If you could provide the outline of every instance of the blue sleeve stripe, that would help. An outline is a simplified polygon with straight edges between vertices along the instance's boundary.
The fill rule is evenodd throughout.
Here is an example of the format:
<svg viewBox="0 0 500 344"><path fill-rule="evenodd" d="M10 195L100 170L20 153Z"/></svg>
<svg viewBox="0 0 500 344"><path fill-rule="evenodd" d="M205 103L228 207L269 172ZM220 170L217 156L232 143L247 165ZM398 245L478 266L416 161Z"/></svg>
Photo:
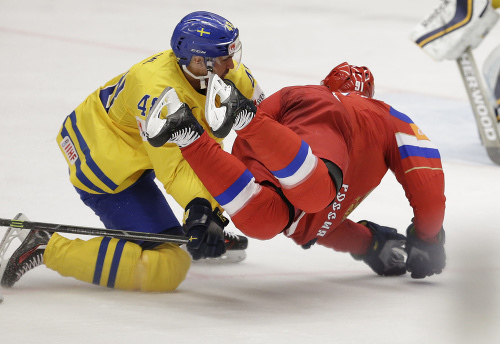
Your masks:
<svg viewBox="0 0 500 344"><path fill-rule="evenodd" d="M125 78L128 73L128 72L123 74L117 84L111 85L107 87L100 90L99 95L100 100L106 112L109 113L109 110L114 103L119 93L124 89L125 85ZM109 97L113 96L113 98Z"/></svg>
<svg viewBox="0 0 500 344"><path fill-rule="evenodd" d="M111 86L101 89L99 93L99 97L102 104L106 111L107 112L109 112L109 108L111 104L110 98L111 96L114 92L116 88L116 85L111 85Z"/></svg>
<svg viewBox="0 0 500 344"><path fill-rule="evenodd" d="M75 164L76 172L76 176L79 181L88 188L99 193L105 193L103 190L93 184L87 177L83 172L81 168L81 159L76 159ZM66 138L66 136L71 139L68 132L66 128L65 129L66 122L65 122L61 131L61 135Z"/></svg>
<svg viewBox="0 0 500 344"><path fill-rule="evenodd" d="M114 288L118 269L121 258L123 252L124 246L127 242L127 240L120 239L117 243L113 257L109 275L107 287L112 288Z"/></svg>
<svg viewBox="0 0 500 344"><path fill-rule="evenodd" d="M438 149L419 147L407 145L404 145L399 147L400 155L401 155L401 159L404 159L410 157L414 157L435 158L440 158L440 154L438 150Z"/></svg>
<svg viewBox="0 0 500 344"><path fill-rule="evenodd" d="M414 122L406 115L405 114L398 111L392 107L390 109L390 114L395 117L406 123L411 124Z"/></svg>
<svg viewBox="0 0 500 344"><path fill-rule="evenodd" d="M100 283L104 262L109 244L109 243L111 239L110 237L103 237L99 248L94 274L93 281L92 283L96 285L100 285Z"/></svg>
<svg viewBox="0 0 500 344"><path fill-rule="evenodd" d="M77 125L76 113L73 111L68 117L71 121L72 128L76 135L79 144L81 149L85 156L87 166L88 166L100 181L112 190L115 190L118 186L104 174L104 173L98 166L93 159L89 148L86 142L78 128Z"/></svg>
<svg viewBox="0 0 500 344"><path fill-rule="evenodd" d="M122 76L116 85L116 91L112 99L111 99L109 107L108 106L107 111L109 111L109 109L114 103L116 99L120 92L124 89L125 85L125 79L128 73L128 72L122 75Z"/></svg>
<svg viewBox="0 0 500 344"><path fill-rule="evenodd" d="M456 11L451 21L440 27L418 38L415 42L421 47L423 47L437 39L458 29L469 23L472 17L472 0L457 0L456 5Z"/></svg>
<svg viewBox="0 0 500 344"><path fill-rule="evenodd" d="M223 205L228 203L232 201L235 197L239 195L244 188L252 181L253 176L249 170L245 170L241 176L221 194L215 198L219 204Z"/></svg>
<svg viewBox="0 0 500 344"><path fill-rule="evenodd" d="M305 141L302 141L299 151L295 157L289 165L282 169L277 171L270 171L278 178L286 178L295 174L304 163L308 154L309 147Z"/></svg>

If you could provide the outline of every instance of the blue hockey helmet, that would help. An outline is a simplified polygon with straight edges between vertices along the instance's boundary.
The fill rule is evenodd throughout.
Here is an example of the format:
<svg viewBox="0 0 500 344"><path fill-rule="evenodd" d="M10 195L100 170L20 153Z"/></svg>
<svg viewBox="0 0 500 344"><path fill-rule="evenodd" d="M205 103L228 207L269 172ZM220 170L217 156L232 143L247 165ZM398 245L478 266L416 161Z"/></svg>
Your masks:
<svg viewBox="0 0 500 344"><path fill-rule="evenodd" d="M239 31L233 24L224 18L214 13L203 11L198 11L186 15L177 25L174 30L171 40L171 46L178 60L180 65L189 65L190 61L193 56L200 56L204 57L206 62L208 58L212 59L223 56L232 56L239 67L241 52L241 44L239 40Z"/></svg>

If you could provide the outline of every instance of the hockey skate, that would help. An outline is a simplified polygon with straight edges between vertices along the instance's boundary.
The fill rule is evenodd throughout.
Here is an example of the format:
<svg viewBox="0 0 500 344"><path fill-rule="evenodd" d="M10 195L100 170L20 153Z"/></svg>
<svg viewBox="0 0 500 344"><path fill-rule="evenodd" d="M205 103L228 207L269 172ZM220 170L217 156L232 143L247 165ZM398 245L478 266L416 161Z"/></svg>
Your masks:
<svg viewBox="0 0 500 344"><path fill-rule="evenodd" d="M220 259L225 259L229 262L234 262L232 263L243 261L246 257L246 251L245 251L248 246L248 238L244 236L235 234L229 231L224 230L224 237L226 252Z"/></svg>
<svg viewBox="0 0 500 344"><path fill-rule="evenodd" d="M7 263L5 259L5 255L13 240L17 238L22 242L26 237L30 230L28 230L17 228L11 226L8 227L0 244L0 281L4 270ZM28 218L24 214L20 213L13 218L14 221L18 220L21 221L28 221Z"/></svg>
<svg viewBox="0 0 500 344"><path fill-rule="evenodd" d="M175 90L171 87L167 87L162 93L148 115L146 121L146 135L149 143L155 147L160 147L167 143L175 143L180 147L185 147L201 136L204 130L193 115L191 109L184 103L180 101ZM166 106L167 112L164 119L161 119L162 111Z"/></svg>
<svg viewBox="0 0 500 344"><path fill-rule="evenodd" d="M43 264L43 254L47 244L51 237L51 233L44 231L31 230L9 227L0 245L0 253L1 265L5 267L3 271L0 283L2 287L9 288L13 286L26 272L42 264ZM21 241L21 245L14 252L5 264L4 256L9 246L16 237ZM28 220L23 214L19 214L13 219L18 220Z"/></svg>
<svg viewBox="0 0 500 344"><path fill-rule="evenodd" d="M238 130L242 129L249 124L254 117L257 110L256 106L253 101L243 96L233 83L229 80L222 81L217 75L214 74L209 77L209 83L207 89L207 96L205 108L205 117L212 130L213 135L219 138L223 138L227 136L231 129ZM215 101L217 94L220 98L220 107L215 107Z"/></svg>
<svg viewBox="0 0 500 344"><path fill-rule="evenodd" d="M193 260L193 264L217 264L234 263L238 263L246 259L246 255L246 251L245 251L248 246L248 238L244 236L235 234L229 231L224 230L224 240L225 244L226 252L221 256L217 258L208 258L197 260Z"/></svg>

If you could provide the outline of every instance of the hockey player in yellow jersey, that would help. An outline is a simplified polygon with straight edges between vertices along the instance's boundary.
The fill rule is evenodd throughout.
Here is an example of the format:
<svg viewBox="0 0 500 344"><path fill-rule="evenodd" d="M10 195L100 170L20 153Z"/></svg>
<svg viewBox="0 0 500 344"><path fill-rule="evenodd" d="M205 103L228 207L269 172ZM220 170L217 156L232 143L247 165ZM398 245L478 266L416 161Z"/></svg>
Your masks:
<svg viewBox="0 0 500 344"><path fill-rule="evenodd" d="M218 257L233 245L237 250L246 248L247 238L222 231L228 220L223 217L218 204L205 188L175 145L170 143L156 149L148 143L144 129L147 114L165 88L170 87L175 89L181 101L187 104L203 128L209 129L204 116L207 80L211 73L231 80L245 96L260 102L264 96L248 68L240 63L241 45L238 28L224 18L211 12L193 12L184 17L175 28L171 40L171 48L143 60L97 89L66 118L57 137L57 142L69 167L70 180L83 202L93 210L107 228L154 233L185 235L195 238L186 246L193 259ZM191 256L175 244L157 244L149 242L136 242L100 237L89 240L70 240L60 235L32 230L8 262L2 281L4 287L12 287L25 272L42 263L64 276L70 276L82 281L123 290L164 291L175 290L184 279L191 264ZM184 227L179 223L155 181L155 176L165 189L186 212Z"/></svg>

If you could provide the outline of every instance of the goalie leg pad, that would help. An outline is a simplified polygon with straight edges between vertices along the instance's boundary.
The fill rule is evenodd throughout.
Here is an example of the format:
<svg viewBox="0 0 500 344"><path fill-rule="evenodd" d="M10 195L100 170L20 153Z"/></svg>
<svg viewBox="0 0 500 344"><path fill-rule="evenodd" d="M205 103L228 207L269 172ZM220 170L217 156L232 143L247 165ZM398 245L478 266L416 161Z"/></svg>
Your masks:
<svg viewBox="0 0 500 344"><path fill-rule="evenodd" d="M410 38L436 61L440 61L444 59L455 60L469 47L473 49L479 45L489 31L495 24L498 20L499 16L490 4L488 0L477 0L473 1L463 0L457 0L455 1L444 1L414 29L410 36Z"/></svg>
<svg viewBox="0 0 500 344"><path fill-rule="evenodd" d="M133 290L162 292L175 290L184 279L190 266L190 256L175 244L164 244L152 250L144 250L137 244L124 240L99 237L86 241L78 239L70 240L55 233L48 244L44 256L44 261L46 266L64 276L72 277L85 282L122 290Z"/></svg>

